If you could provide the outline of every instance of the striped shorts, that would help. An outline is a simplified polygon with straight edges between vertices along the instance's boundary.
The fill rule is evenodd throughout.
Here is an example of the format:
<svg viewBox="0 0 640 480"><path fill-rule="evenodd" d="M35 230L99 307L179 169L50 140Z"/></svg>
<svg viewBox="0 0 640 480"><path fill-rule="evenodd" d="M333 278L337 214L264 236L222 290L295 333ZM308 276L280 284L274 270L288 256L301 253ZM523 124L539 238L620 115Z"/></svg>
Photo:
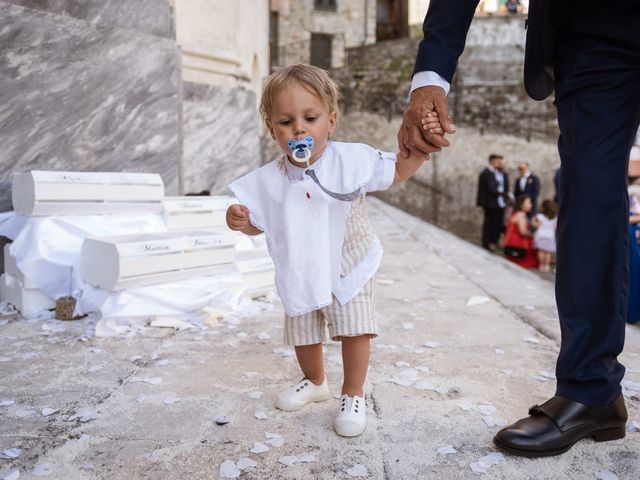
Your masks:
<svg viewBox="0 0 640 480"><path fill-rule="evenodd" d="M372 338L377 336L377 326L375 321L374 306L375 277L373 277L351 301L343 305L334 297L331 304L321 309L312 311L300 316L289 316L285 314L284 343L288 345L300 346L327 342L326 327L328 328L330 338L335 341L339 341L342 337L368 335Z"/></svg>

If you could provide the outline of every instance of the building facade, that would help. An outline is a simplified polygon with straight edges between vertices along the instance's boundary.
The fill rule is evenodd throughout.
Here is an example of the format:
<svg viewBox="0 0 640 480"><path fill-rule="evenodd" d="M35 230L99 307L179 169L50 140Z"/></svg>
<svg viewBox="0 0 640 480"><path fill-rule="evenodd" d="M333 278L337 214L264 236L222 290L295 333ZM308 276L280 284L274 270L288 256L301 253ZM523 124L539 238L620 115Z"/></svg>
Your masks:
<svg viewBox="0 0 640 480"><path fill-rule="evenodd" d="M377 4L375 0L271 0L271 24L270 37L272 69L297 63L309 63L326 69L342 67L346 61L346 48L376 43L376 18Z"/></svg>
<svg viewBox="0 0 640 480"><path fill-rule="evenodd" d="M183 138L182 142L183 154L182 169L184 193L223 193L230 181L261 164L260 133L262 128L258 111L258 103L263 83L269 72L269 0L173 0L176 28L176 41L181 50Z"/></svg>

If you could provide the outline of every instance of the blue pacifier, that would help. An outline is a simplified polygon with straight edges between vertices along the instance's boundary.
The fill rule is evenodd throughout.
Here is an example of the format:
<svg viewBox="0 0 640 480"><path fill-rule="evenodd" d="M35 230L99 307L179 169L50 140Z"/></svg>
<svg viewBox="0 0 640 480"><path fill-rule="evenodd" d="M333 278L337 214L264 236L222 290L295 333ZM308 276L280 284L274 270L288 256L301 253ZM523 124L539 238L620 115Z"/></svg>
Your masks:
<svg viewBox="0 0 640 480"><path fill-rule="evenodd" d="M289 150L292 154L293 160L300 162L306 162L309 167L309 161L311 157L311 153L314 147L314 140L312 136L308 136L301 140L292 139L288 141L288 146Z"/></svg>
<svg viewBox="0 0 640 480"><path fill-rule="evenodd" d="M307 166L307 170L305 170L305 174L311 178L326 195L341 201L350 202L355 200L361 193L361 188L349 193L336 193L325 188L320 182L316 175L315 171L311 169L309 161L311 157L311 153L314 147L314 139L310 135L301 140L292 139L288 141L288 148L291 153L294 160L300 162L306 162Z"/></svg>

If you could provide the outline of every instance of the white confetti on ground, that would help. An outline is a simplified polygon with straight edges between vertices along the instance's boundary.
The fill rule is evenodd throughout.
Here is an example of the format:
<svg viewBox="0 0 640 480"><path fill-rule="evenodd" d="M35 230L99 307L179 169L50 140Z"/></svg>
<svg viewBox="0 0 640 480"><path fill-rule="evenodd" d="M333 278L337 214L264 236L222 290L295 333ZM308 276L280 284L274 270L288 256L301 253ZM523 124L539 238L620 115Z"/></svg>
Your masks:
<svg viewBox="0 0 640 480"><path fill-rule="evenodd" d="M410 364L406 362L402 361L399 361L395 363L395 365L396 367L401 368L410 367Z"/></svg>
<svg viewBox="0 0 640 480"><path fill-rule="evenodd" d="M259 464L258 463L251 459L244 457L245 458L240 458L237 463L237 465L238 469L242 470L255 467Z"/></svg>
<svg viewBox="0 0 640 480"><path fill-rule="evenodd" d="M271 335L266 332L261 332L258 336L257 338L261 340L267 340L271 338Z"/></svg>
<svg viewBox="0 0 640 480"><path fill-rule="evenodd" d="M174 397L169 397L164 399L163 402L166 405L170 405L181 402L181 398L176 396L172 396Z"/></svg>
<svg viewBox="0 0 640 480"><path fill-rule="evenodd" d="M6 319L2 319L4 320L0 320L0 326L3 326L7 325L9 321Z"/></svg>
<svg viewBox="0 0 640 480"><path fill-rule="evenodd" d="M97 354L102 352L103 350L100 348L93 346L88 349L93 353Z"/></svg>
<svg viewBox="0 0 640 480"><path fill-rule="evenodd" d="M143 403L145 400L145 395L143 394L139 394L135 399L137 403Z"/></svg>
<svg viewBox="0 0 640 480"><path fill-rule="evenodd" d="M365 477L368 475L368 471L366 467L364 465L360 464L355 464L354 466L347 470L346 471L347 474L354 477Z"/></svg>
<svg viewBox="0 0 640 480"><path fill-rule="evenodd" d="M437 448L437 452L440 454L444 455L453 454L457 453L457 450L450 445L444 445Z"/></svg>
<svg viewBox="0 0 640 480"><path fill-rule="evenodd" d="M293 455L286 456L280 457L278 461L283 464L289 467L293 466L296 463L307 463L315 461L315 454L306 453L299 456Z"/></svg>
<svg viewBox="0 0 640 480"><path fill-rule="evenodd" d="M17 458L21 455L22 451L20 448L13 448L9 449L4 449L1 453L4 458L13 459Z"/></svg>
<svg viewBox="0 0 640 480"><path fill-rule="evenodd" d="M249 393L249 397L253 399L259 399L262 397L263 393L264 392L258 391L254 391Z"/></svg>
<svg viewBox="0 0 640 480"><path fill-rule="evenodd" d="M429 348L434 349L439 347L440 346L439 342L435 341L428 341L424 343L423 342L423 346Z"/></svg>
<svg viewBox="0 0 640 480"><path fill-rule="evenodd" d="M406 378L399 378L394 377L386 379L387 382L402 386L409 386L413 384L414 380Z"/></svg>
<svg viewBox="0 0 640 480"><path fill-rule="evenodd" d="M495 349L495 353L498 355L502 355L506 352L502 349Z"/></svg>
<svg viewBox="0 0 640 480"><path fill-rule="evenodd" d="M139 360L142 360L144 357L140 355L132 355L127 358L127 360L131 362L135 362Z"/></svg>
<svg viewBox="0 0 640 480"><path fill-rule="evenodd" d="M42 409L41 414L44 416L49 416L59 411L59 409L49 408L51 407L46 407Z"/></svg>
<svg viewBox="0 0 640 480"><path fill-rule="evenodd" d="M477 408L472 403L467 400L462 400L456 404L459 408L465 411L475 410Z"/></svg>
<svg viewBox="0 0 640 480"><path fill-rule="evenodd" d="M298 456L298 462L304 463L308 463L316 461L315 460L315 455L313 454L308 453Z"/></svg>
<svg viewBox="0 0 640 480"><path fill-rule="evenodd" d="M298 457L296 456L283 456L278 459L279 462L289 467L290 467L298 461Z"/></svg>
<svg viewBox="0 0 640 480"><path fill-rule="evenodd" d="M11 405L15 403L15 401L6 399L2 399L4 400L0 400L0 407L7 406Z"/></svg>
<svg viewBox="0 0 640 480"><path fill-rule="evenodd" d="M410 330L414 328L414 324L410 322L406 322L402 324L402 328L405 330Z"/></svg>
<svg viewBox="0 0 640 480"><path fill-rule="evenodd" d="M419 390L424 390L435 391L438 393L442 394L446 394L450 391L447 387L443 386L437 386L430 384L432 383L424 382L419 382L414 385L414 389L415 388Z"/></svg>
<svg viewBox="0 0 640 480"><path fill-rule="evenodd" d="M386 285L392 285L396 282L394 280L390 279L377 279L377 283L379 284Z"/></svg>
<svg viewBox="0 0 640 480"><path fill-rule="evenodd" d="M421 354L425 352L427 350L423 348L417 348L416 350L415 348L413 352L416 354Z"/></svg>
<svg viewBox="0 0 640 480"><path fill-rule="evenodd" d="M483 474L487 473L488 469L497 464L504 461L504 454L496 452L493 452L481 458L476 462L471 463L470 467L474 472Z"/></svg>
<svg viewBox="0 0 640 480"><path fill-rule="evenodd" d="M508 423L508 421L504 419L496 417L490 416L483 416L482 418L484 422L489 428L497 426L502 427L506 426Z"/></svg>
<svg viewBox="0 0 640 480"><path fill-rule="evenodd" d="M482 403L477 405L477 409L484 415L488 415L497 411L496 407L491 404L487 403Z"/></svg>
<svg viewBox="0 0 640 480"><path fill-rule="evenodd" d="M103 369L105 367L102 365L93 365L95 366L91 366L88 370L90 373L94 373Z"/></svg>
<svg viewBox="0 0 640 480"><path fill-rule="evenodd" d="M627 431L632 433L635 432L640 432L640 422L634 420L630 422L627 428Z"/></svg>
<svg viewBox="0 0 640 480"><path fill-rule="evenodd" d="M2 458L9 458L11 459L18 458L22 452L22 449L18 448L6 448L8 449L2 451Z"/></svg>
<svg viewBox="0 0 640 480"><path fill-rule="evenodd" d="M167 359L163 359L156 361L154 364L154 366L161 367L166 366L169 364L169 360Z"/></svg>
<svg viewBox="0 0 640 480"><path fill-rule="evenodd" d="M479 305L486 304L490 302L490 298L485 296L472 296L467 300L466 305L467 307Z"/></svg>
<svg viewBox="0 0 640 480"><path fill-rule="evenodd" d="M430 371L429 367L423 366L416 366L415 369L423 373L428 373Z"/></svg>
<svg viewBox="0 0 640 480"><path fill-rule="evenodd" d="M260 442L255 442L254 445L250 451L252 453L259 454L264 453L269 451L269 447L264 444Z"/></svg>
<svg viewBox="0 0 640 480"><path fill-rule="evenodd" d="M596 474L596 478L600 480L618 480L618 476L614 473L608 470L604 469L605 470L601 470Z"/></svg>
<svg viewBox="0 0 640 480"><path fill-rule="evenodd" d="M1 480L18 480L20 477L20 471L16 469L8 471L2 478L1 476Z"/></svg>
<svg viewBox="0 0 640 480"><path fill-rule="evenodd" d="M33 410L18 409L15 414L19 418L24 418L29 417L35 414L36 412Z"/></svg>
<svg viewBox="0 0 640 480"><path fill-rule="evenodd" d="M97 418L97 410L90 408L82 408L78 410L77 409L76 414L69 418L68 421L73 421L71 420L79 419L83 423L85 423L96 418Z"/></svg>
<svg viewBox="0 0 640 480"><path fill-rule="evenodd" d="M267 416L264 412L260 411L259 411L254 414L254 417L259 420L266 420L267 418Z"/></svg>
<svg viewBox="0 0 640 480"><path fill-rule="evenodd" d="M268 439L266 442L277 448L281 447L284 443L284 439L281 435L269 432L266 432L264 437Z"/></svg>
<svg viewBox="0 0 640 480"><path fill-rule="evenodd" d="M237 478L240 476L241 472L234 461L226 460L221 464L219 472L220 478Z"/></svg>
<svg viewBox="0 0 640 480"><path fill-rule="evenodd" d="M537 338L533 337L525 337L527 338L523 338L523 342L524 341L528 343L535 344L539 344L540 342Z"/></svg>
<svg viewBox="0 0 640 480"><path fill-rule="evenodd" d="M44 463L43 464L39 464L35 467L31 473L33 475L38 477L42 477L47 476L52 473L51 465Z"/></svg>
<svg viewBox="0 0 640 480"><path fill-rule="evenodd" d="M78 438L78 442L82 442L87 441L92 438L92 436L87 434L80 434L82 435Z"/></svg>
<svg viewBox="0 0 640 480"><path fill-rule="evenodd" d="M129 382L134 383L145 383L153 385L158 385L162 383L162 378L160 377L148 377L140 378L134 377L129 380Z"/></svg>
<svg viewBox="0 0 640 480"><path fill-rule="evenodd" d="M295 352L292 350L280 347L273 350L271 351L274 353L282 357L291 357L295 356Z"/></svg>

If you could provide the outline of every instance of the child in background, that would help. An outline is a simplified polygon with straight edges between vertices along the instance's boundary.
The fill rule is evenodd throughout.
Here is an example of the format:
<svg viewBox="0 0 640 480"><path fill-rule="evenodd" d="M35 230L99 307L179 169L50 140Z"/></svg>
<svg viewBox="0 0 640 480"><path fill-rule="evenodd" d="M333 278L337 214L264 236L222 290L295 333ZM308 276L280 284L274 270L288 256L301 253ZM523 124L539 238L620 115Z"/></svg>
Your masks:
<svg viewBox="0 0 640 480"><path fill-rule="evenodd" d="M283 152L281 157L231 183L228 187L242 203L230 206L227 212L227 223L231 229L250 235L265 233L268 247L275 265L277 290L285 310L284 342L294 347L304 378L277 396L276 407L286 411L297 410L310 403L330 399L330 394L324 370L322 345L326 340L325 325L332 340L342 342L344 378L341 391L340 409L334 422L335 432L348 437L360 435L366 427L366 409L364 388L370 353L370 341L378 332L374 316L374 276L380 264L382 247L369 222L364 201L366 193L386 189L411 177L427 158L382 152L363 144L334 142L329 139L337 127L339 89L326 71L309 65L294 65L270 74L264 87L260 110L269 132ZM423 128L434 133L443 133L436 115L433 111L423 122Z"/></svg>
<svg viewBox="0 0 640 480"><path fill-rule="evenodd" d="M537 227L534 237L534 248L538 249L539 269L540 272L549 272L551 269L551 263L556 250L556 241L557 205L553 200L545 199L542 203L540 212L536 215L535 220Z"/></svg>

